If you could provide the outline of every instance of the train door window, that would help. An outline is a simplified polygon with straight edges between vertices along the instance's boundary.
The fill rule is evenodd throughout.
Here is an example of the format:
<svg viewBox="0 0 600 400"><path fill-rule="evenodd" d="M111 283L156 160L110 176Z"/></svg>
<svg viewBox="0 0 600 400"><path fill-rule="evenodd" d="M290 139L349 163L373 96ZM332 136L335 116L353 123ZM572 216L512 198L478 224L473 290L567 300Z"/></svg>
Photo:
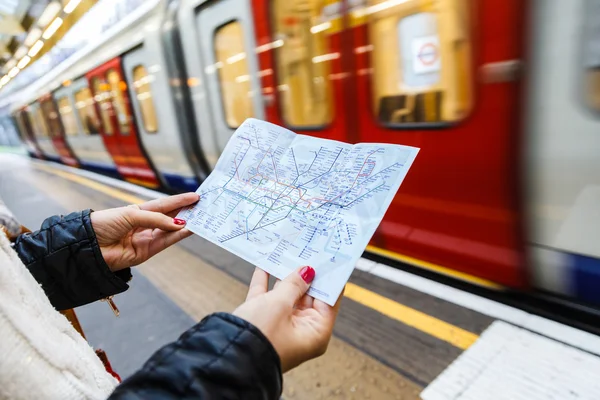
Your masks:
<svg viewBox="0 0 600 400"><path fill-rule="evenodd" d="M97 77L92 78L92 83L94 90L95 95L94 98L97 103L98 103L101 116L102 124L105 134L109 135L113 135L113 129L111 121L111 112L112 106L110 101L110 97L109 86L104 79L101 79Z"/></svg>
<svg viewBox="0 0 600 400"><path fill-rule="evenodd" d="M33 113L32 119L34 127L34 131L36 135L40 137L45 138L49 137L49 131L45 120L43 116L41 108L38 106L34 108Z"/></svg>
<svg viewBox="0 0 600 400"><path fill-rule="evenodd" d="M371 55L373 90L373 107L379 121L386 125L401 127L408 124L433 123L449 123L461 120L470 112L472 106L471 43L469 10L471 0L440 0L436 2L407 1L390 3L384 0L369 0L367 21L372 48Z"/></svg>
<svg viewBox="0 0 600 400"><path fill-rule="evenodd" d="M146 69L143 65L139 65L133 68L133 85L143 122L144 128L147 133L156 133L158 129L158 123L152 96L151 88L150 84L152 76L148 74Z"/></svg>
<svg viewBox="0 0 600 400"><path fill-rule="evenodd" d="M314 127L326 125L333 120L333 101L330 77L331 62L340 57L339 53L330 51L328 44L328 37L333 25L323 17L327 1L321 0L306 0L301 7L295 2L287 0L278 0L273 3L273 17L274 37L277 38L275 50L275 58L282 117L290 127Z"/></svg>
<svg viewBox="0 0 600 400"><path fill-rule="evenodd" d="M71 101L66 95L58 99L58 107L62 122L65 130L65 134L70 136L77 135L78 131L77 123L75 118L75 114L71 105Z"/></svg>
<svg viewBox="0 0 600 400"><path fill-rule="evenodd" d="M253 116L253 110L251 86L249 69L244 48L243 31L241 23L237 21L232 21L222 26L216 30L214 38L214 43L216 66L218 73L222 100L225 113L226 122L229 127L234 129L241 125L244 120Z"/></svg>
<svg viewBox="0 0 600 400"><path fill-rule="evenodd" d="M124 93L126 89L126 83L121 78L120 74L113 69L108 71L107 76L110 87L110 92L115 112L119 126L120 132L123 135L128 135L130 131L129 118L125 102Z"/></svg>
<svg viewBox="0 0 600 400"><path fill-rule="evenodd" d="M75 108L77 109L77 113L85 134L99 134L100 122L97 114L93 97L91 91L88 87L85 87L74 93L75 101Z"/></svg>
<svg viewBox="0 0 600 400"><path fill-rule="evenodd" d="M584 60L584 100L589 109L600 115L600 42L598 39L600 36L600 21L597 19L600 18L600 1L596 0L587 0L585 9L584 33L583 42L584 48L583 52Z"/></svg>

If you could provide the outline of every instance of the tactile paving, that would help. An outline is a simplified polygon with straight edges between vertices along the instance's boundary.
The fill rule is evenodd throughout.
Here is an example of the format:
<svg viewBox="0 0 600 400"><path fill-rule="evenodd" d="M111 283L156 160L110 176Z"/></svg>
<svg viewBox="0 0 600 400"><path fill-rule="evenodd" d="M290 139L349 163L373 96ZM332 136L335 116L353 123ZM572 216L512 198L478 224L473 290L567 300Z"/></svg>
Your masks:
<svg viewBox="0 0 600 400"><path fill-rule="evenodd" d="M477 399L498 400L534 400L545 399L568 400L600 399L600 382L597 375L600 370L600 357L501 321L496 321L483 333L476 343L467 350L424 390L421 396L425 400L473 400Z"/></svg>

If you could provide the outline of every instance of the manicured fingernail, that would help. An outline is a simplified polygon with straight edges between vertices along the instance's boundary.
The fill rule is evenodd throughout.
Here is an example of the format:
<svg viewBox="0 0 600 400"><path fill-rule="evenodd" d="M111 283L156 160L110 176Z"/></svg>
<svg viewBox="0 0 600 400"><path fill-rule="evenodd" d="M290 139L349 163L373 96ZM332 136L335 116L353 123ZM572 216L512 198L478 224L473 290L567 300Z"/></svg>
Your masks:
<svg viewBox="0 0 600 400"><path fill-rule="evenodd" d="M312 267L308 266L304 266L299 272L303 280L307 283L311 283L314 279L315 275L315 271Z"/></svg>
<svg viewBox="0 0 600 400"><path fill-rule="evenodd" d="M186 221L182 219L176 218L174 218L173 221L176 225L185 225L186 223Z"/></svg>

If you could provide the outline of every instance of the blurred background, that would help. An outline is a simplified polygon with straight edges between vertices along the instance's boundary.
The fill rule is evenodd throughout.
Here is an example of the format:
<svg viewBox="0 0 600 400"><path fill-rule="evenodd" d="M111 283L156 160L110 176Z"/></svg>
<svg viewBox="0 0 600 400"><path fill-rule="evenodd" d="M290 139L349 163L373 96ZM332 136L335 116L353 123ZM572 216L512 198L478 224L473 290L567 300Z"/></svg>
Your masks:
<svg viewBox="0 0 600 400"><path fill-rule="evenodd" d="M600 301L600 0L54 0L0 0L0 144L2 153L15 153L40 165L61 165L110 177L163 193L194 191L212 169L231 134L248 117L264 119L302 134L348 142L381 142L416 146L422 150L365 253L366 258L597 333ZM0 180L0 196L14 196L18 180ZM10 157L11 174L30 168ZM423 386L433 378L416 378L411 381Z"/></svg>

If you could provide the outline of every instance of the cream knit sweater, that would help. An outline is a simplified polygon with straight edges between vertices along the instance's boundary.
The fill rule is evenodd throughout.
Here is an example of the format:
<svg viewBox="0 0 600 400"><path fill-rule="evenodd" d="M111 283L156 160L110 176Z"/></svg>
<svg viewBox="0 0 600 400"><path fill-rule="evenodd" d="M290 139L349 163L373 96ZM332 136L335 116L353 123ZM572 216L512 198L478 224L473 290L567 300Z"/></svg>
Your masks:
<svg viewBox="0 0 600 400"><path fill-rule="evenodd" d="M117 384L116 379L106 372L103 365L88 344L70 324L67 319L53 308L43 291L12 249L6 236L0 230L0 399L106 399Z"/></svg>

